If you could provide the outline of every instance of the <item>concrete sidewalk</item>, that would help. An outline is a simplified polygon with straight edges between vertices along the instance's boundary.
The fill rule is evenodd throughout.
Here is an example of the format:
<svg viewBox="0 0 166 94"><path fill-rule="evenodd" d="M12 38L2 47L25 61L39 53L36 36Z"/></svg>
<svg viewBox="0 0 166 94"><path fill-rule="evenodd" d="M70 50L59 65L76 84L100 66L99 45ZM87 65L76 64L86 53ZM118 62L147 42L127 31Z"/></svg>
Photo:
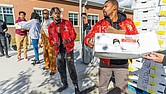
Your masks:
<svg viewBox="0 0 166 94"><path fill-rule="evenodd" d="M31 65L31 61L34 57L33 49L27 52L29 53L28 54L30 59L28 62L23 60L19 61L21 62L16 62L17 56L15 51L10 51L9 54L12 57L8 59L7 58L3 57L0 58L0 94L59 94L55 91L61 86L60 80L60 77L58 72L53 76L50 77L48 72L42 70L43 64L44 63L36 65L35 66ZM82 94L98 94L97 91L97 90L94 86L98 78L97 78L95 74L97 74L97 62L95 66L95 64L89 65L85 65L82 63L82 59L80 56L80 51L79 53L80 48L79 43L76 43L76 46L74 51L75 55L75 61L77 73L78 74L79 84L80 90L83 91ZM68 77L69 88L68 88L60 94L74 94L74 88L70 79L69 74ZM40 55L40 60L43 61L43 58L42 49L39 49Z"/></svg>

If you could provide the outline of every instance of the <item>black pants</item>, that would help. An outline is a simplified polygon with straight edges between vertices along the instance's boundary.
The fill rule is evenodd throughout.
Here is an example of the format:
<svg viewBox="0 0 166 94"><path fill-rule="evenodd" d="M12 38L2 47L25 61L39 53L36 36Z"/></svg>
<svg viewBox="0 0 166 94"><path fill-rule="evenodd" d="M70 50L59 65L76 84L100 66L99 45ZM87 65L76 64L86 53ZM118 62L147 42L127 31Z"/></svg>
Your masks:
<svg viewBox="0 0 166 94"><path fill-rule="evenodd" d="M73 51L69 53L65 52L67 53L59 53L56 57L57 64L58 70L60 74L62 83L64 84L62 85L67 85L68 84L67 81L66 64L67 63L69 74L71 79L73 83L74 84L78 84L77 75L74 63L74 55Z"/></svg>
<svg viewBox="0 0 166 94"><path fill-rule="evenodd" d="M5 35L4 36L0 34L0 50L1 54L4 54L4 50L5 51L5 55L8 55L8 51L7 42Z"/></svg>
<svg viewBox="0 0 166 94"><path fill-rule="evenodd" d="M7 38L9 45L10 48L11 39L11 35L9 33L5 33L5 37Z"/></svg>

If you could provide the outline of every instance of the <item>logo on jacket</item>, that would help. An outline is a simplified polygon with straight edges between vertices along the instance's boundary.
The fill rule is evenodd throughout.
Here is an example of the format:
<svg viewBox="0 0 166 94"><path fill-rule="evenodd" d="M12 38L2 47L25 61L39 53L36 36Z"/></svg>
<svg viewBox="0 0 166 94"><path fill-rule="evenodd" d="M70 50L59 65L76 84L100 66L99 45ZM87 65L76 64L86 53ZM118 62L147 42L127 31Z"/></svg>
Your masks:
<svg viewBox="0 0 166 94"><path fill-rule="evenodd" d="M101 32L106 32L106 26L101 26Z"/></svg>
<svg viewBox="0 0 166 94"><path fill-rule="evenodd" d="M130 31L134 28L130 25L127 26L128 30L130 30Z"/></svg>
<svg viewBox="0 0 166 94"><path fill-rule="evenodd" d="M106 26L102 26L102 28L101 26L102 30L106 29Z"/></svg>
<svg viewBox="0 0 166 94"><path fill-rule="evenodd" d="M70 31L69 30L67 26L64 26L64 30L66 31Z"/></svg>

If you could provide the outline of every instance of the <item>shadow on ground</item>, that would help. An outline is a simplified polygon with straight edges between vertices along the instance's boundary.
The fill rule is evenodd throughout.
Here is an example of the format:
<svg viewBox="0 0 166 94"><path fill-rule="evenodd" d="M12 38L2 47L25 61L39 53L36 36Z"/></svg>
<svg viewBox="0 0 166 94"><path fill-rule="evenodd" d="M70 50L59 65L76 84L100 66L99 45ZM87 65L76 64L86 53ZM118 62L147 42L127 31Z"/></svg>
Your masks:
<svg viewBox="0 0 166 94"><path fill-rule="evenodd" d="M35 65L35 66L24 71L21 71L17 76L6 80L0 81L0 94L44 94L41 90L45 88L46 90L50 91L54 91L50 94L57 94L55 92L58 87L62 86L60 80L60 78L59 73L57 73L53 76L48 76L49 74L49 72L43 71L40 67L40 65ZM86 69L87 71L88 66L83 64L81 60L83 59L79 57L80 55L79 50L75 50L75 59L76 67L78 75L79 80L80 80L84 79L87 75L89 73L85 73ZM37 85L35 88L32 88L32 83L34 82L30 79L35 76L33 75L36 74L37 71L37 69L40 76L38 79L39 79L42 80ZM96 88L96 86L92 86L92 87L87 88L83 90L81 94L87 94L92 91ZM80 89L82 87L85 82L86 83L92 84L91 83L84 81L84 83L79 82ZM34 55L28 57L30 58L30 59L34 57ZM48 87L49 86L51 86L51 89L49 90ZM40 53L41 56L44 53ZM41 79L39 78L42 77L44 77ZM43 58L41 61L43 62ZM38 75L35 75L36 76L38 77ZM68 78L70 79L69 75ZM72 89L68 89L71 90L72 92ZM70 94L69 92L68 94Z"/></svg>
<svg viewBox="0 0 166 94"><path fill-rule="evenodd" d="M30 67L27 71L23 72L23 71L19 73L18 78L11 78L7 80L3 81L0 81L0 94L26 94L27 92L28 90L29 92L29 85L27 85L31 83L30 82L29 77L32 75L26 73L29 73L31 71Z"/></svg>

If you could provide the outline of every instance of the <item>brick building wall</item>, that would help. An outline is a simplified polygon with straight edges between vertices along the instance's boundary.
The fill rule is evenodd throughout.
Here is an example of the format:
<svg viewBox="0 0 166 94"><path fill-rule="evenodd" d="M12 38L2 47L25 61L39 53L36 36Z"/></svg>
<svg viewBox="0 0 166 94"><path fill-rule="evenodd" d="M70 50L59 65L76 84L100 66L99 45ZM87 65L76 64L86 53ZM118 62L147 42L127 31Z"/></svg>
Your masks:
<svg viewBox="0 0 166 94"><path fill-rule="evenodd" d="M18 12L21 11L25 11L27 13L26 18L28 21L30 18L31 13L34 11L34 9L38 8L45 9L43 8L51 9L53 7L59 7L62 11L62 17L65 19L69 19L69 14L70 12L74 12L78 13L78 25L79 23L79 5L78 3L68 2L64 0L0 0L1 4L0 2L0 8L2 5L2 7L6 5L12 5L13 7L14 19L15 21L18 17ZM86 10L87 13L92 14L98 15L99 20L103 18L103 15L102 8L99 7L89 6L88 7ZM11 26L7 26L9 27L9 31L8 31L12 36L14 39L15 31L14 25L9 25ZM79 25L74 27L76 28L75 29L77 33L77 39L79 39ZM127 16L130 18L132 18L132 14L128 13L127 12Z"/></svg>

